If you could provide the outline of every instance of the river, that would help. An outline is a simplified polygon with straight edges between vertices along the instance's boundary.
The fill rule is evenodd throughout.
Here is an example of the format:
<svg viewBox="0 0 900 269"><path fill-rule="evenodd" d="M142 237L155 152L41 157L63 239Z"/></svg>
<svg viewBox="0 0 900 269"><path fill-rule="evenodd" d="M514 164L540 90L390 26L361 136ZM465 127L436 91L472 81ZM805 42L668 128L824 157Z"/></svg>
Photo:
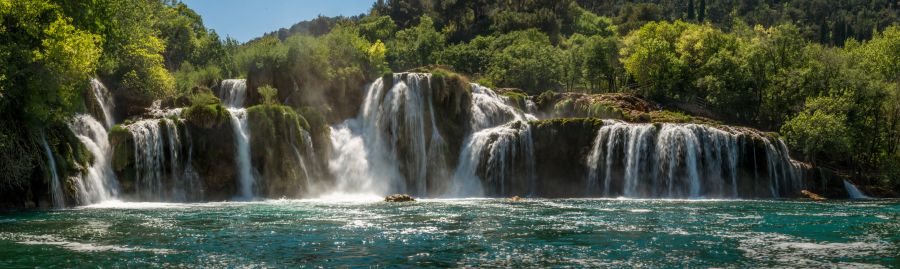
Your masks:
<svg viewBox="0 0 900 269"><path fill-rule="evenodd" d="M187 204L106 202L86 207L48 211L27 211L0 216L0 267L302 267L410 266L423 267L567 267L892 267L900 264L900 200L811 202L794 200L643 200L621 199L530 199L518 202L502 199L422 200L410 203L386 203L374 196L317 200L281 200Z"/></svg>

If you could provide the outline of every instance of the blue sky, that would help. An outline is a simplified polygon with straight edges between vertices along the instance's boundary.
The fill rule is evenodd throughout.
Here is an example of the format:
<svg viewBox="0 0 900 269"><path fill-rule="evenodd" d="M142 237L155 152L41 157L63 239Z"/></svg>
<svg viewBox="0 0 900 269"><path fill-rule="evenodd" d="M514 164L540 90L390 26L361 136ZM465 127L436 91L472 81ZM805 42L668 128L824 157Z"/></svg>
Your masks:
<svg viewBox="0 0 900 269"><path fill-rule="evenodd" d="M370 0L237 0L181 0L186 4L201 15L206 26L213 29L222 37L229 36L241 42L245 42L266 33L290 26L298 22L314 18L319 15L332 16L342 15L351 16L367 12L375 1Z"/></svg>

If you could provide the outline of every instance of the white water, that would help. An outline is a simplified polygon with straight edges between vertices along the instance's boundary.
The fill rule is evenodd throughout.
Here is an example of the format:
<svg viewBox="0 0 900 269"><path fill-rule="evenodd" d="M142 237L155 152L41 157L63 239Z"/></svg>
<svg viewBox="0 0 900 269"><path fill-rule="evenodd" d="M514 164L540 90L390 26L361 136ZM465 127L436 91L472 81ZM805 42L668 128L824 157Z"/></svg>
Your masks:
<svg viewBox="0 0 900 269"><path fill-rule="evenodd" d="M512 106L507 98L485 87L472 84L471 119L467 136L463 142L456 170L449 170L444 159L447 146L436 122L444 119L436 116L433 107L429 74L395 74L391 88L385 89L381 78L368 86L365 99L359 116L332 127L331 138L333 149L327 168L335 178L333 190L325 195L378 197L397 192L407 192L419 196L442 197L467 197L525 195L536 194L537 178L531 127L526 123L537 118ZM682 124L664 124L660 126L607 121L598 133L588 158L588 194L605 196L691 198L739 197L739 164L751 162L743 159L753 156L752 165L759 165L762 171L753 177L770 181L766 185L772 198L790 192L801 184L783 143L768 143L757 164L756 152L741 154L741 150L749 139L733 132L700 125ZM141 199L169 201L193 192L198 181L189 161L184 162L182 142L187 138L180 137L176 124L170 120L163 120L163 126L155 123L139 122L129 127L135 135L139 193L148 193ZM218 91L230 114L235 138L235 162L238 172L239 196L246 199L254 199L259 186L251 163L250 134L247 111L243 108L246 94L246 80L224 80ZM308 133L304 131L299 138L294 137L290 144L305 181L306 189L310 191L315 159L307 160L304 156L315 156ZM93 178L87 176L77 184L82 198L94 195ZM177 116L181 110L161 110L152 115ZM446 186L435 187L434 180L447 180ZM526 111L535 111L534 104L529 100L526 104ZM98 153L104 151L102 143L97 142ZM114 195L115 188L102 187Z"/></svg>
<svg viewBox="0 0 900 269"><path fill-rule="evenodd" d="M44 150L48 160L48 164L50 172L50 190L53 208L60 208L65 206L65 200L61 182L58 175L56 161L52 151L49 146L45 134L41 131L41 144Z"/></svg>
<svg viewBox="0 0 900 269"><path fill-rule="evenodd" d="M534 153L534 149L530 126L524 121L516 121L508 124L479 131L473 134L468 139L460 155L459 165L453 177L450 196L457 197L480 197L486 194L494 196L529 195L534 194L536 183ZM512 188L515 180L523 180L527 180L524 184L528 186L527 193L514 193ZM486 192L483 188L483 184L490 187ZM515 172L524 170L524 174Z"/></svg>
<svg viewBox="0 0 900 269"><path fill-rule="evenodd" d="M69 123L69 127L76 136L86 147L92 155L94 160L90 167L86 167L86 172L76 179L76 187L78 195L79 204L91 204L107 200L117 195L118 189L116 177L111 168L111 164L110 160L111 152L107 132L103 125L90 115L78 115Z"/></svg>
<svg viewBox="0 0 900 269"><path fill-rule="evenodd" d="M329 169L336 178L336 192L347 193L367 192L382 195L392 192L410 192L419 196L428 196L428 179L438 177L445 168L442 161L429 161L441 155L445 145L436 125L431 99L430 74L407 73L394 75L392 88L385 89L383 80L379 79L367 87L367 95L358 118L349 120L332 128L332 139L335 154L329 164Z"/></svg>
<svg viewBox="0 0 900 269"><path fill-rule="evenodd" d="M111 95L107 89L99 80L95 79L90 79L91 87L95 98L103 113L106 128L109 129L115 124L115 120L114 115L112 111L115 107L114 100Z"/></svg>
<svg viewBox="0 0 900 269"><path fill-rule="evenodd" d="M219 96L225 106L235 108L239 108L244 106L244 102L246 98L246 91L247 89L246 80L242 79L228 79L222 81L220 85L219 92Z"/></svg>
<svg viewBox="0 0 900 269"><path fill-rule="evenodd" d="M196 174L190 164L190 155L184 159L183 142L191 143L189 139L183 138L176 122L170 119L147 119L125 126L133 136L135 145L135 192L142 201L188 201L199 196L201 191L200 184ZM190 154L190 147L187 152Z"/></svg>
<svg viewBox="0 0 900 269"><path fill-rule="evenodd" d="M310 156L310 160L315 160L315 152L311 136L306 130L300 129L300 139L303 146L304 154L300 154L302 150L298 149L296 134L291 142L291 146L299 164L304 176L305 181L305 185L303 189L308 194L312 189L313 185L311 175L311 169L317 166L315 163L310 164L304 156Z"/></svg>
<svg viewBox="0 0 900 269"><path fill-rule="evenodd" d="M844 180L843 183L846 190L848 194L850 199L870 199L872 198L866 195L853 184L846 180Z"/></svg>
<svg viewBox="0 0 900 269"><path fill-rule="evenodd" d="M231 123L233 127L233 134L235 138L235 159L238 170L238 180L241 198L250 199L254 198L254 190L255 178L252 171L252 167L250 151L250 134L247 111L242 108L229 108L228 110L231 117Z"/></svg>
<svg viewBox="0 0 900 269"><path fill-rule="evenodd" d="M344 123L333 127L330 132L334 155L327 166L335 179L334 192L347 195L360 194L367 194L373 196L383 196L391 191L390 180L399 175L394 166L383 166L385 160L380 158L369 158L371 150L367 147L362 135L353 132L360 129L356 120L349 120Z"/></svg>
<svg viewBox="0 0 900 269"><path fill-rule="evenodd" d="M587 195L596 195L599 189L604 197L622 196L636 198L663 197L673 198L684 197L690 198L739 197L739 165L742 161L741 148L753 138L766 142L766 174L770 180L768 196L776 197L799 189L802 185L798 172L782 143L772 143L769 139L759 136L742 134L696 124L662 124L658 126L651 124L636 124L607 120L598 132L587 160L588 171L587 184ZM759 176L754 167L754 184ZM752 162L756 168L756 158Z"/></svg>
<svg viewBox="0 0 900 269"><path fill-rule="evenodd" d="M514 121L525 121L538 120L533 115L525 113L509 104L509 100L504 96L497 94L492 90L486 87L476 84L472 84L472 130L477 131L505 124ZM533 105L530 101L527 103Z"/></svg>
<svg viewBox="0 0 900 269"><path fill-rule="evenodd" d="M535 116L523 112L510 105L506 97L498 95L490 89L476 84L472 84L473 99L471 124L473 132L466 140L459 157L459 164L453 176L448 196L453 197L480 197L485 195L484 184L492 187L488 194L504 196L533 194L536 183L533 142L530 128L526 121L537 120ZM527 181L528 193L509 193L513 180L523 178ZM524 175L514 173L517 171L524 171Z"/></svg>
<svg viewBox="0 0 900 269"><path fill-rule="evenodd" d="M220 96L230 115L235 141L235 160L238 170L238 181L241 199L253 199L255 196L254 187L256 180L254 175L251 161L250 142L250 134L247 110L243 108L247 93L247 89L246 80L240 79L230 79L221 81L220 90Z"/></svg>
<svg viewBox="0 0 900 269"><path fill-rule="evenodd" d="M484 195L483 183L499 186L490 190L492 195L508 193L514 181L525 180L530 189L524 195L534 191L534 155L529 126L524 121L537 119L511 106L507 98L477 84L472 84L472 98L470 132L459 157L459 167L453 172L445 166L446 144L436 124L441 118L436 117L431 99L430 74L407 73L394 75L392 88L385 89L383 80L379 79L367 87L366 97L359 117L332 127L331 134L334 155L329 164L329 169L336 179L335 192L343 194L368 194L383 195L395 192L409 192L418 196L441 197L475 197ZM439 187L430 186L432 180L448 181ZM525 175L513 173L519 169L526 171Z"/></svg>
<svg viewBox="0 0 900 269"><path fill-rule="evenodd" d="M160 131L160 120L154 119L150 119L137 122L126 127L134 138L135 169L136 171L135 187L136 191L142 200L153 200L158 201L163 200L163 180L165 156L165 143L162 135Z"/></svg>

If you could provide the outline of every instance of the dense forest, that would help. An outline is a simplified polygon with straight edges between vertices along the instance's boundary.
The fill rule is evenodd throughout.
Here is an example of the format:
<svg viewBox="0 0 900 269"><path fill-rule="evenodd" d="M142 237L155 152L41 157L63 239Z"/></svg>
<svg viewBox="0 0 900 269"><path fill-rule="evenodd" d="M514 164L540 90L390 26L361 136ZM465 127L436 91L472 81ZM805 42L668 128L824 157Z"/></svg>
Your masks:
<svg viewBox="0 0 900 269"><path fill-rule="evenodd" d="M616 1L564 0L503 1L418 0L376 1L369 13L351 17L322 17L283 29L243 44L222 37L205 27L200 16L178 0L96 1L0 0L0 159L1 189L17 189L44 164L38 138L60 132L76 112L92 109L83 96L92 78L100 78L122 104L117 113L122 119L140 113L156 99L171 105L202 105L210 103L210 88L225 78L247 78L253 103L281 103L309 115L313 110L332 123L356 114L341 104L359 104L352 93L361 91L366 83L387 73L426 67L457 72L484 86L517 89L534 97L546 92L631 93L677 110L695 110L716 121L777 132L794 151L795 158L859 177L869 184L900 188L900 27L898 0L850 1L795 0L785 1L765 0ZM50 140L66 140L62 134Z"/></svg>

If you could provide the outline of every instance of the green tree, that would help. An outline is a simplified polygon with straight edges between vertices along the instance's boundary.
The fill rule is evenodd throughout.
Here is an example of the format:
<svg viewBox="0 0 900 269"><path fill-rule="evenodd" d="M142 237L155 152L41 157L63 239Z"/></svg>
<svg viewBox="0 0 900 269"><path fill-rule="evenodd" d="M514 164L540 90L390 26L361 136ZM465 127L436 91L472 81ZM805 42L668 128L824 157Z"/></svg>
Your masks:
<svg viewBox="0 0 900 269"><path fill-rule="evenodd" d="M618 61L619 41L615 36L604 37L599 35L588 37L584 45L584 66L587 78L593 90L598 90L604 87L608 91L617 91L617 73L620 69L620 65Z"/></svg>
<svg viewBox="0 0 900 269"><path fill-rule="evenodd" d="M278 91L276 88L272 87L269 85L265 85L258 88L257 89L258 92L263 99L263 104L268 105L272 105L277 103L277 99Z"/></svg>
<svg viewBox="0 0 900 269"><path fill-rule="evenodd" d="M391 66L396 70L404 70L435 63L438 57L438 52L442 50L445 45L445 37L436 30L432 19L427 16L422 16L417 27L401 30L397 33L396 38L390 44L390 48L388 56L391 62Z"/></svg>
<svg viewBox="0 0 900 269"><path fill-rule="evenodd" d="M684 61L676 52L676 43L684 30L688 25L681 22L672 23L660 22L650 22L625 37L623 46L620 52L625 70L636 80L640 88L638 93L657 100L676 99L680 98L679 89L681 89L683 76L682 72L686 65Z"/></svg>
<svg viewBox="0 0 900 269"><path fill-rule="evenodd" d="M85 88L91 73L97 66L101 51L100 46L102 38L89 32L78 29L72 24L72 20L64 15L60 7L48 1L38 0L0 2L0 16L5 22L0 29L0 59L3 64L0 68L0 111L16 111L23 110L22 117L35 126L64 121L70 117L79 102L81 90Z"/></svg>
<svg viewBox="0 0 900 269"><path fill-rule="evenodd" d="M494 43L496 38L492 36L479 36L467 43L454 44L441 51L439 56L438 63L444 65L448 65L453 67L455 71L474 76L481 76L485 75L494 54Z"/></svg>
<svg viewBox="0 0 900 269"><path fill-rule="evenodd" d="M810 159L808 160L815 164L820 156L826 156L830 158L841 158L841 154L849 151L852 142L846 134L851 131L847 125L847 114L849 110L848 104L851 103L848 96L824 96L810 99L805 105L805 109L785 123L781 130L788 144L793 148L797 149Z"/></svg>
<svg viewBox="0 0 900 269"><path fill-rule="evenodd" d="M397 26L391 17L387 16L366 16L359 23L359 28L361 35L371 42L375 42L379 40L390 40L397 31Z"/></svg>
<svg viewBox="0 0 900 269"><path fill-rule="evenodd" d="M488 77L499 86L517 87L535 92L548 88L554 88L559 85L562 72L560 64L561 60L561 51L551 44L548 36L532 28L532 30L513 32L499 37L494 45L498 48L488 70Z"/></svg>

